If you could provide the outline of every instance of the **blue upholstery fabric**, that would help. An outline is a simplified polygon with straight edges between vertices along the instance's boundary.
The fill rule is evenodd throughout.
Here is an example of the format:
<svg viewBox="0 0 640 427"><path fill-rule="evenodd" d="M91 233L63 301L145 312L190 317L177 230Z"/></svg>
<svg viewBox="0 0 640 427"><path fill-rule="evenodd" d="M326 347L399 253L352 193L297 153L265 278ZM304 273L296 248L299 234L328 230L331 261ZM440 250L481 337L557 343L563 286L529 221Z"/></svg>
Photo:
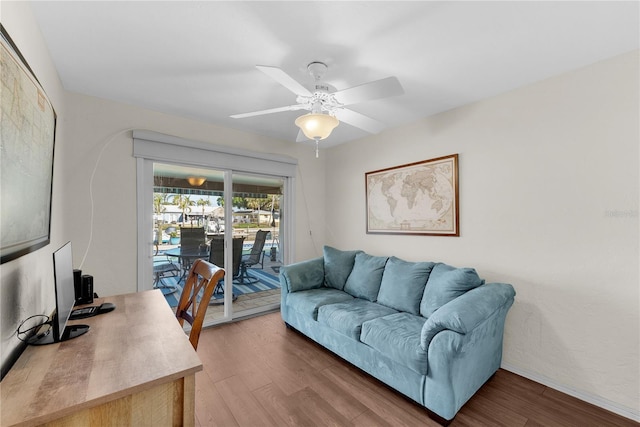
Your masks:
<svg viewBox="0 0 640 427"><path fill-rule="evenodd" d="M289 295L286 302L288 308L297 310L315 320L317 320L318 308L327 304L332 304L349 300L353 300L353 297L345 292L334 289L323 288L294 292Z"/></svg>
<svg viewBox="0 0 640 427"><path fill-rule="evenodd" d="M420 303L428 277L435 263L429 262L408 262L392 256L386 263L377 300L378 303L397 310L407 312L415 315L419 314Z"/></svg>
<svg viewBox="0 0 640 427"><path fill-rule="evenodd" d="M347 279L343 290L355 297L365 299L374 302L376 301L380 287L383 273L388 257L377 257L361 252L355 255L355 262L351 273Z"/></svg>
<svg viewBox="0 0 640 427"><path fill-rule="evenodd" d="M292 292L303 290L307 290L322 287L324 282L324 267L323 258L320 257L281 267L280 280L283 289L287 289Z"/></svg>
<svg viewBox="0 0 640 427"><path fill-rule="evenodd" d="M359 280L368 275L363 266L377 257L355 255L364 262L359 268L357 258L343 291L327 287L324 283L325 275L318 263L325 265L323 258L281 267L281 316L286 323L339 356L447 420L452 420L458 411L497 370L501 364L504 326L507 313L514 300L515 293L511 284L493 283L484 285L473 269L455 269L440 263L432 269L423 294L418 297L424 304L426 296L431 298L430 304L420 305L420 310L431 313L428 319L405 311L384 315L384 310L392 310L375 302L353 297L347 293L351 277ZM377 272L380 266L372 261L371 270ZM360 324L360 340L355 339Z"/></svg>
<svg viewBox="0 0 640 427"><path fill-rule="evenodd" d="M348 337L308 317L301 315L297 310L289 310L284 320L291 326L323 346L364 371L375 377L422 405L424 401L424 387L425 377L361 342ZM440 393L442 387L434 386L433 389L436 393Z"/></svg>
<svg viewBox="0 0 640 427"><path fill-rule="evenodd" d="M327 326L355 340L360 340L361 328L363 323L369 320L398 312L393 309L361 299L354 299L347 302L325 305L319 308L317 318L318 322Z"/></svg>
<svg viewBox="0 0 640 427"><path fill-rule="evenodd" d="M348 277L352 270L355 260L356 254L362 252L357 250L351 251L344 251L328 246L324 246L323 250L324 266L324 273L325 271L324 282L325 286L341 290L343 290Z"/></svg>
<svg viewBox="0 0 640 427"><path fill-rule="evenodd" d="M397 313L365 322L362 326L361 341L373 348L420 374L426 375L428 363L427 352L420 347L420 333L426 320L425 318L407 313Z"/></svg>
<svg viewBox="0 0 640 427"><path fill-rule="evenodd" d="M437 263L433 268L428 279L420 306L420 314L427 318L439 308L445 304L463 294L469 290L484 284L484 280L480 279L474 268L457 268L441 263Z"/></svg>
<svg viewBox="0 0 640 427"><path fill-rule="evenodd" d="M463 335L450 330L444 330L436 334L429 345L429 374L426 378L425 389L431 390L424 397L426 406L446 419L452 419L456 413L468 400L500 367L502 355L504 324L507 312L513 301L509 300L505 305L499 307L473 330Z"/></svg>
<svg viewBox="0 0 640 427"><path fill-rule="evenodd" d="M476 328L482 322L491 316L494 312L512 304L515 294L513 287L507 284L490 283L480 286L469 291L439 308L426 321L422 330L420 344L423 349L427 350L430 343L434 336L441 331L448 329L464 335Z"/></svg>

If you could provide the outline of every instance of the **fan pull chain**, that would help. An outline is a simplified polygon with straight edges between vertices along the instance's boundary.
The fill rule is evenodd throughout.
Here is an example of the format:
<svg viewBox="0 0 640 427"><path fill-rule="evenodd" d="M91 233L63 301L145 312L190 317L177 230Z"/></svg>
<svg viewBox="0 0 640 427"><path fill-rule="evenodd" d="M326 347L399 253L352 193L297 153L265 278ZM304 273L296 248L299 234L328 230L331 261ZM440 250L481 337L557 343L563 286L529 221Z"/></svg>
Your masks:
<svg viewBox="0 0 640 427"><path fill-rule="evenodd" d="M316 144L315 155L316 158L319 158L319 142L317 138L315 141Z"/></svg>

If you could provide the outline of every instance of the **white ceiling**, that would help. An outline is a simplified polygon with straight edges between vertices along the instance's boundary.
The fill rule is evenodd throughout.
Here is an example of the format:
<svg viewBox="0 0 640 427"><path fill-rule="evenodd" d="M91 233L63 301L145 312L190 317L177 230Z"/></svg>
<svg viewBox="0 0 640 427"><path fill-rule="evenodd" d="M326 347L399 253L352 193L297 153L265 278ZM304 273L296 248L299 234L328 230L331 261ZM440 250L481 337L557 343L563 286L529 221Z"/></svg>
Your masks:
<svg viewBox="0 0 640 427"><path fill-rule="evenodd" d="M293 142L299 132L293 122L302 112L286 112L241 119L229 118L233 114L295 104L295 95L255 68L255 64L279 67L305 85L313 81L306 71L307 63L320 60L330 66L324 80L339 90L394 75L404 87L405 95L353 105L352 109L395 127L639 48L639 3L635 1L496 2L376 1L221 2L157 1L71 2L45 1L31 4L65 89ZM368 135L343 122L324 143L330 146Z"/></svg>

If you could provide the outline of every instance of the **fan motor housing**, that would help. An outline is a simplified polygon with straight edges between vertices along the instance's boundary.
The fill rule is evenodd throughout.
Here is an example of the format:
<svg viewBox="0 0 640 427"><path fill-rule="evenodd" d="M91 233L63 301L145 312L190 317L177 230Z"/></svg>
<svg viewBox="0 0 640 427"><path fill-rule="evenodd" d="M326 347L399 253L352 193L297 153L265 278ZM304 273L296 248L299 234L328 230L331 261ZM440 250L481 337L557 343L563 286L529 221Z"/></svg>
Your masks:
<svg viewBox="0 0 640 427"><path fill-rule="evenodd" d="M330 93L332 88L327 84L323 83L316 83L313 88L312 92L329 93Z"/></svg>
<svg viewBox="0 0 640 427"><path fill-rule="evenodd" d="M321 62L310 62L312 63L308 64L307 69L309 73L314 79L316 81L320 80L324 75L328 69L327 65Z"/></svg>

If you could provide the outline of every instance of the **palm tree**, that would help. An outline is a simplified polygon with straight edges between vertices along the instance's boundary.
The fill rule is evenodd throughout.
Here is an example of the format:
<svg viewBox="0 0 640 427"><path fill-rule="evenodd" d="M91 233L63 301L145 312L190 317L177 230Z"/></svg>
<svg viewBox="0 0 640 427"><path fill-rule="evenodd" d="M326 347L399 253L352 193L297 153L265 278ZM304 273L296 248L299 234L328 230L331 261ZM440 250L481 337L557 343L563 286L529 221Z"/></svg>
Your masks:
<svg viewBox="0 0 640 427"><path fill-rule="evenodd" d="M194 201L190 200L190 196L186 196L179 194L173 196L173 204L177 206L182 212L182 224L185 225L186 214L191 212L191 206L195 205Z"/></svg>
<svg viewBox="0 0 640 427"><path fill-rule="evenodd" d="M241 197L232 197L232 206L240 208L246 208L247 204L247 200L245 198ZM224 207L224 198L222 197L218 197L216 201L218 206Z"/></svg>
<svg viewBox="0 0 640 427"><path fill-rule="evenodd" d="M276 210L279 210L279 196L276 201L276 196L274 195L273 194L269 203L269 207L271 212L270 217L270 224L273 228L275 225L275 217L274 215Z"/></svg>
<svg viewBox="0 0 640 427"><path fill-rule="evenodd" d="M255 210L258 210L257 217L257 223L258 229L260 226L260 211L262 207L264 204L265 199L261 198L247 198L247 206L250 207Z"/></svg>
<svg viewBox="0 0 640 427"><path fill-rule="evenodd" d="M206 199L199 199L196 203L197 205L202 207L202 216L203 224L205 224L205 206L210 206L211 204L210 200L208 198Z"/></svg>
<svg viewBox="0 0 640 427"><path fill-rule="evenodd" d="M154 201L153 199L154 207L154 213L159 216L167 210L164 205L168 202L167 201L168 196L166 194L158 193L154 193Z"/></svg>

